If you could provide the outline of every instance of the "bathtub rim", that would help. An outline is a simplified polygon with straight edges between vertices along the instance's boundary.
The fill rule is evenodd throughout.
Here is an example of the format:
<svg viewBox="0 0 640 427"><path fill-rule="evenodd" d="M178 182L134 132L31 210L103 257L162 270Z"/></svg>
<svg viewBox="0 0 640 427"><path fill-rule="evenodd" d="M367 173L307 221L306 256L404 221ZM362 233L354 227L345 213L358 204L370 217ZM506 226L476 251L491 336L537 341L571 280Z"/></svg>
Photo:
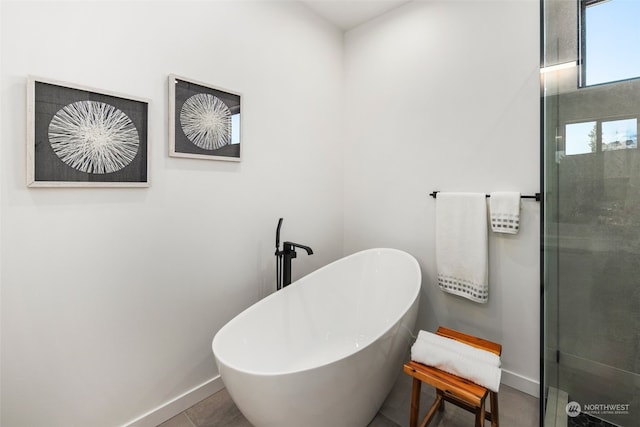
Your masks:
<svg viewBox="0 0 640 427"><path fill-rule="evenodd" d="M416 258L408 252L398 249L386 247L378 247L358 251L333 261L315 270L295 281L288 286L294 286L300 281L310 275L328 268L337 263L346 261L350 258L369 252L396 252L408 257L417 272L418 283L416 287L415 294L406 305L404 311L400 312L398 316L389 323L388 327L384 329L374 337L365 345L347 354L324 363L298 369L285 371L263 372L241 368L220 357L215 350L216 339L223 330L233 323L239 322L243 318L247 316L250 309L259 304L266 304L268 300L276 296L280 292L286 291L288 287L274 292L249 306L235 316L222 326L214 336L211 346L213 354L217 364L221 364L239 373L264 377L290 375L318 369L345 359L358 352L364 351L377 342L380 338L384 336L398 324L411 309L414 304L419 304L419 300L422 283L422 272L419 264ZM218 366L219 373L222 374L220 366Z"/></svg>

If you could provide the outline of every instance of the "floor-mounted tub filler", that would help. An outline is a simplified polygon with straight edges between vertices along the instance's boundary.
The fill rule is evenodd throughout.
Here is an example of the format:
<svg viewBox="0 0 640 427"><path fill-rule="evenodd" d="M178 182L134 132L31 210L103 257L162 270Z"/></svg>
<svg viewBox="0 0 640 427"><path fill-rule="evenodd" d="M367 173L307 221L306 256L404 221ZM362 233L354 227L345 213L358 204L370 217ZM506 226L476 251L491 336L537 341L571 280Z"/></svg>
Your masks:
<svg viewBox="0 0 640 427"><path fill-rule="evenodd" d="M234 318L217 333L213 340L212 347L221 377L235 403L248 420L256 427L364 427L374 418L402 368L403 359L413 341L412 334L417 314L421 281L420 268L415 258L403 251L385 248L365 250L338 260L298 280L291 285L263 299Z"/></svg>

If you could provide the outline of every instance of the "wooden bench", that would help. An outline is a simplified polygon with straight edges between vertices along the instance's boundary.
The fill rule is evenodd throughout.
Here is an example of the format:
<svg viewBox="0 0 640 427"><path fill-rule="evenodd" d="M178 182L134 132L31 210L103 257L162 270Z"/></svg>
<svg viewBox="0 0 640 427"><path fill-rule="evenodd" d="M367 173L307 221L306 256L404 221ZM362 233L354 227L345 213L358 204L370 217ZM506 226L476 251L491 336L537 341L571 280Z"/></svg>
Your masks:
<svg viewBox="0 0 640 427"><path fill-rule="evenodd" d="M491 427L499 427L498 414L498 398L497 393L463 378L448 373L432 367L413 361L404 364L404 372L413 377L412 395L410 417L410 427L418 427L419 408L421 387L422 381L436 388L436 398L419 427L426 427L438 410L443 412L445 400L469 411L475 413L475 427L483 427L485 418L491 421ZM500 355L503 347L499 344L443 327L439 327L436 334L456 340ZM491 412L485 411L485 401L488 394L490 398Z"/></svg>

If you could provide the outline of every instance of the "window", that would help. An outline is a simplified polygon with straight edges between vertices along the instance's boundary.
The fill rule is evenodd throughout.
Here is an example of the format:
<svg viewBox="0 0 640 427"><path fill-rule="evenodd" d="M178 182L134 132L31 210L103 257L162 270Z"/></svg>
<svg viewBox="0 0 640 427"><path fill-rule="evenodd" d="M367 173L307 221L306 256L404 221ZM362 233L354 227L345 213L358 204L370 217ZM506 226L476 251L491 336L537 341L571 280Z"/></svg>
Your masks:
<svg viewBox="0 0 640 427"><path fill-rule="evenodd" d="M625 119L623 120L607 121L601 123L602 140L602 151L609 151L623 149L637 148L637 119Z"/></svg>
<svg viewBox="0 0 640 427"><path fill-rule="evenodd" d="M593 121L586 122L567 124L565 128L565 155L571 155L581 154L597 152L596 136L597 122Z"/></svg>
<svg viewBox="0 0 640 427"><path fill-rule="evenodd" d="M581 69L581 86L588 86L622 80L640 77L640 0L581 0Z"/></svg>
<svg viewBox="0 0 640 427"><path fill-rule="evenodd" d="M638 127L637 118L629 118L623 119L602 121L602 120L565 124L565 149L564 151L566 155L574 155L609 151L627 149L637 149L638 139Z"/></svg>

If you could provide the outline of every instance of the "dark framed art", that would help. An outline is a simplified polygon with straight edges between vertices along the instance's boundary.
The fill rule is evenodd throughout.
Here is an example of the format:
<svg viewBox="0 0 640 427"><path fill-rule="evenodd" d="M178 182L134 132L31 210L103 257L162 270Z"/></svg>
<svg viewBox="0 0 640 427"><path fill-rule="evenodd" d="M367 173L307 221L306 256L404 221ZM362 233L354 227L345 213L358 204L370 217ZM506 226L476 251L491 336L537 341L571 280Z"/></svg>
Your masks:
<svg viewBox="0 0 640 427"><path fill-rule="evenodd" d="M66 83L29 76L27 87L27 186L33 187L149 187L148 170L148 100Z"/></svg>
<svg viewBox="0 0 640 427"><path fill-rule="evenodd" d="M241 161L241 94L233 92L189 79L184 78L171 74L169 78L169 155L175 157L182 157L214 160L235 161Z"/></svg>

